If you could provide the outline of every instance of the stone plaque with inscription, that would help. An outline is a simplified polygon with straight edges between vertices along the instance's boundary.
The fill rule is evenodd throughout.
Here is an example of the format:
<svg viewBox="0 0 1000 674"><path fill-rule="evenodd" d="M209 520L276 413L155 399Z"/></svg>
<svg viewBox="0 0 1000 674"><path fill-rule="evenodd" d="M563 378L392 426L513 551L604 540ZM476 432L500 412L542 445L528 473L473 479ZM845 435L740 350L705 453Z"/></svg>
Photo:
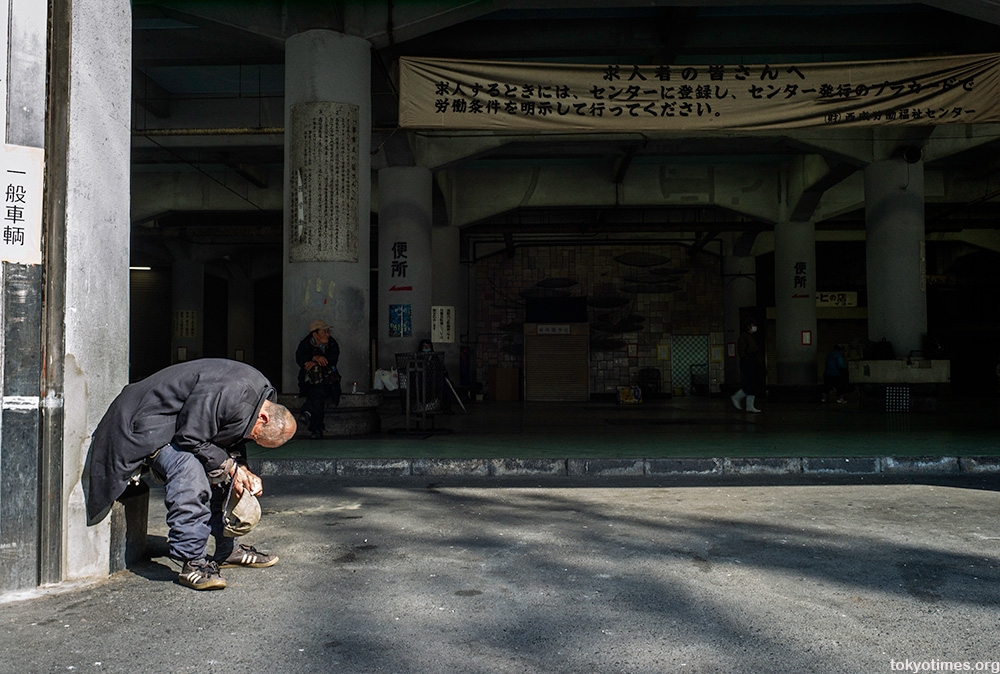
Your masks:
<svg viewBox="0 0 1000 674"><path fill-rule="evenodd" d="M328 102L309 102L292 106L289 155L290 205L289 262L324 261L358 262L358 208L359 196L358 157L359 111L356 105Z"/></svg>

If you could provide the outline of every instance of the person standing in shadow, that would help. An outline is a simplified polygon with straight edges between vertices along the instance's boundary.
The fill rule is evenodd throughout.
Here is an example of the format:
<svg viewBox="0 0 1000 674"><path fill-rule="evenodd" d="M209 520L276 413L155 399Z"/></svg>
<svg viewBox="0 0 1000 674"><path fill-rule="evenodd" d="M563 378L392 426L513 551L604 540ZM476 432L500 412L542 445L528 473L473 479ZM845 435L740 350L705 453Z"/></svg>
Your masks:
<svg viewBox="0 0 1000 674"><path fill-rule="evenodd" d="M838 403L842 404L847 402L845 396L848 384L848 369L843 346L837 344L825 358L824 371L824 391L821 399L824 403L830 400L834 400Z"/></svg>
<svg viewBox="0 0 1000 674"><path fill-rule="evenodd" d="M763 392L764 375L763 368L763 354L756 337L758 327L755 319L751 319L746 322L744 331L740 336L737 342L737 350L740 366L742 387L731 396L732 403L736 409L752 413L758 413L762 411L755 407L755 398ZM745 399L745 409L743 404Z"/></svg>

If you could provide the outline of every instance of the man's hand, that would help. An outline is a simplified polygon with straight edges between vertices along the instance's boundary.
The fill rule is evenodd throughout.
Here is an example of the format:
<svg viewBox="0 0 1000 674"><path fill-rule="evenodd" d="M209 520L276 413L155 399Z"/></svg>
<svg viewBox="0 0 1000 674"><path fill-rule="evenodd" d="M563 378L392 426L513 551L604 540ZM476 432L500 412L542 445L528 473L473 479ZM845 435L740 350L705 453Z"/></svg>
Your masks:
<svg viewBox="0 0 1000 674"><path fill-rule="evenodd" d="M238 465L235 470L233 476L233 488L237 496L241 496L245 488L253 495L259 497L262 493L262 483L259 477L252 473L249 469L242 465Z"/></svg>
<svg viewBox="0 0 1000 674"><path fill-rule="evenodd" d="M312 360L308 361L304 364L304 368L308 371L317 366L324 366L328 365L328 361L325 357L321 355L317 355Z"/></svg>

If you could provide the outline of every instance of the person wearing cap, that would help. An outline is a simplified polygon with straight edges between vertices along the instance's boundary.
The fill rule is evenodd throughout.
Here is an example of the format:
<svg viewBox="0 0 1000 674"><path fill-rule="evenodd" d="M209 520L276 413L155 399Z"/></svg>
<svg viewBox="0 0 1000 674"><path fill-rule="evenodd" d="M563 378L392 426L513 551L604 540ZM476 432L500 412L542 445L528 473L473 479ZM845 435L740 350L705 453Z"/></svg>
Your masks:
<svg viewBox="0 0 1000 674"><path fill-rule="evenodd" d="M309 333L300 341L295 354L295 361L299 367L298 382L300 393L306 399L301 412L302 418L307 424L312 438L321 439L325 430L324 415L327 397L331 400L331 404L335 407L339 404L341 393L341 375L337 369L340 351L337 341L331 337L329 325L325 321L317 319L309 324Z"/></svg>
<svg viewBox="0 0 1000 674"><path fill-rule="evenodd" d="M226 496L261 495L262 481L247 468L244 443L249 439L264 447L279 447L294 435L297 426L294 416L284 407L274 402L276 390L260 372L245 363L222 359L200 359L170 366L143 380L126 386L111 404L93 434L86 470L88 524L95 524L104 519L116 499L147 470L155 481L163 483L170 557L181 564L178 583L197 590L222 589L227 584L219 572L219 566L269 567L278 558L237 542L227 533L224 512ZM213 558L207 558L208 537L216 538Z"/></svg>
<svg viewBox="0 0 1000 674"><path fill-rule="evenodd" d="M744 409L742 404L745 398L745 411L751 413L758 413L762 411L755 406L755 398L763 392L764 377L763 368L763 357L761 349L756 337L758 327L755 319L750 319L745 324L745 329L737 341L737 350L741 374L741 388L731 396L732 403L739 411Z"/></svg>

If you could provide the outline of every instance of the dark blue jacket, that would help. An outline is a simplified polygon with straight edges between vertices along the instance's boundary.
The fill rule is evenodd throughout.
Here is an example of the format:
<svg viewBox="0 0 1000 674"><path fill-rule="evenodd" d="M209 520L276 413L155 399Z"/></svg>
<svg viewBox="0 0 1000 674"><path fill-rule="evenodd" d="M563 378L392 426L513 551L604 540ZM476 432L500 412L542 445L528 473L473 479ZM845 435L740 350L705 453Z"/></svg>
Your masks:
<svg viewBox="0 0 1000 674"><path fill-rule="evenodd" d="M847 370L847 364L843 354L839 349L835 349L826 356L824 376L841 376L845 374Z"/></svg>

